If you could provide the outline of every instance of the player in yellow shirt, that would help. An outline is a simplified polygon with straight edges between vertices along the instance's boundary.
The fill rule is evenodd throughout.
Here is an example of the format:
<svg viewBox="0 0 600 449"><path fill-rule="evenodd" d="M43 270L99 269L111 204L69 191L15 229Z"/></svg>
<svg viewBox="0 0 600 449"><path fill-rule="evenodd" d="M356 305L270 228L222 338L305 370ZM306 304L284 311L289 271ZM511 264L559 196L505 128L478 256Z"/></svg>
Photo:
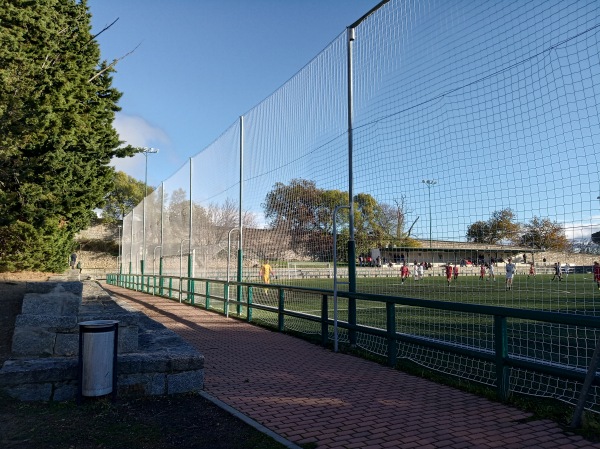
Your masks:
<svg viewBox="0 0 600 449"><path fill-rule="evenodd" d="M271 276L275 274L268 260L265 260L264 264L262 264L260 270L259 275L262 279L264 283L269 284L270 284L270 280Z"/></svg>

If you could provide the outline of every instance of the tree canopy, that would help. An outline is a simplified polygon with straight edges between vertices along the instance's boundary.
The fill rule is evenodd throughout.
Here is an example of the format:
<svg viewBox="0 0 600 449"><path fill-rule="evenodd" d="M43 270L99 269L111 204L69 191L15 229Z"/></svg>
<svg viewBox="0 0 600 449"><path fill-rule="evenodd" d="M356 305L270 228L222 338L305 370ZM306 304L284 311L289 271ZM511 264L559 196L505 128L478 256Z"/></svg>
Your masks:
<svg viewBox="0 0 600 449"><path fill-rule="evenodd" d="M102 214L103 222L108 224L120 222L135 206L142 202L146 193L149 195L155 190L150 186L146 186L144 182L139 181L123 172L119 171L115 173L114 182L114 186L105 197L105 203L102 209Z"/></svg>
<svg viewBox="0 0 600 449"><path fill-rule="evenodd" d="M475 222L468 227L467 234L468 240L477 243L495 244L504 241L524 246L540 249L544 248L560 251L567 250L571 245L565 234L563 226L546 218L533 217L530 222L523 224L516 222L515 214L509 209L504 209L493 213L489 220Z"/></svg>
<svg viewBox="0 0 600 449"><path fill-rule="evenodd" d="M289 184L278 182L266 196L263 208L271 229L289 235L293 250L317 260L330 259L333 245L333 216L336 206L348 204L348 193L338 190L319 189L314 181L302 179L292 179ZM394 206L379 202L369 194L360 193L354 196L354 217L356 249L357 253L365 253L370 249L392 244L398 246L417 246L416 241L410 238L403 228L405 219L404 198ZM338 235L338 254L345 258L347 241L349 236L348 221L349 209L343 208L338 210L336 228Z"/></svg>
<svg viewBox="0 0 600 449"><path fill-rule="evenodd" d="M126 157L138 151L130 146L123 147L112 125L121 93L112 87L111 71L101 59L98 44L90 33L90 16L86 1L66 0L40 0L36 1L6 0L0 10L0 140L0 271L26 270L57 271L65 269L75 233L88 226L94 209L102 207L106 193L111 190L115 170L108 165L112 157Z"/></svg>
<svg viewBox="0 0 600 449"><path fill-rule="evenodd" d="M491 217L486 221L478 221L470 225L467 231L467 238L469 242L488 244L496 244L502 241L506 241L517 242L518 240L521 227L515 220L515 213L509 208L493 212Z"/></svg>
<svg viewBox="0 0 600 449"><path fill-rule="evenodd" d="M546 218L540 218L536 216L528 223L524 225L524 231L520 238L519 244L539 249L552 249L558 251L564 251L570 248L571 244L567 238L563 226Z"/></svg>

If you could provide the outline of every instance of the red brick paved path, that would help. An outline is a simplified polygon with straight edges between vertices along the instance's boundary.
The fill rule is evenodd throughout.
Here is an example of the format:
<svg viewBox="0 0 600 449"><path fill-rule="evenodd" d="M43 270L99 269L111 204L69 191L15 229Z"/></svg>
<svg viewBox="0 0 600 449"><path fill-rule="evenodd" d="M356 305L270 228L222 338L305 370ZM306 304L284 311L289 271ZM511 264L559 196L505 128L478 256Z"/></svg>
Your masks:
<svg viewBox="0 0 600 449"><path fill-rule="evenodd" d="M205 357L205 391L297 445L314 441L319 449L340 448L457 448L600 448L600 444L593 444L578 436L566 432L553 422L546 420L527 421L529 414L501 404L397 371L356 357L332 352L311 343L173 301L106 285L107 290L177 333L196 347Z"/></svg>

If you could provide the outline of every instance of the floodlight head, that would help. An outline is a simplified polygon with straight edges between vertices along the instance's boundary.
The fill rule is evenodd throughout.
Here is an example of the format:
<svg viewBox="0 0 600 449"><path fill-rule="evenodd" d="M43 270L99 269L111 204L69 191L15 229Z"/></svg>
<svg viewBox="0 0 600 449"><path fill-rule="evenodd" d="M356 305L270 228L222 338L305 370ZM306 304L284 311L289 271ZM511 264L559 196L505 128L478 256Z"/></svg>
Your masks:
<svg viewBox="0 0 600 449"><path fill-rule="evenodd" d="M144 147L142 153L147 154L155 154L159 152L159 149L155 148Z"/></svg>

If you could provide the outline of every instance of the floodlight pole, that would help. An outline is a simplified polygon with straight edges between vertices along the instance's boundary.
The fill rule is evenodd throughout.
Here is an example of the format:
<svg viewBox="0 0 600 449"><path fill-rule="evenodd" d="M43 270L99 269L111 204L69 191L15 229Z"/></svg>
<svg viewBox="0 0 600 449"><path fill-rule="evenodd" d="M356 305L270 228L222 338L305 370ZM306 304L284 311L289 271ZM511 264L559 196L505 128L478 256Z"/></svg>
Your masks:
<svg viewBox="0 0 600 449"><path fill-rule="evenodd" d="M238 227L239 231L238 238L238 255L237 278L237 282L242 282L243 278L243 208L243 191L244 185L243 181L244 175L243 167L244 145L244 123L243 116L240 116L240 132L239 136L240 156L239 165L240 169L239 178L239 194ZM236 293L237 293L237 312L239 316L241 313L242 291L242 287L238 285Z"/></svg>
<svg viewBox="0 0 600 449"><path fill-rule="evenodd" d="M347 28L347 114L348 136L348 179L349 215L348 265L348 284L349 292L356 292L356 248L354 222L353 173L353 43L356 39L355 30L362 22L391 0L383 0ZM357 341L355 326L356 326L356 299L348 298L348 323L350 327L348 334L350 344L354 346Z"/></svg>
<svg viewBox="0 0 600 449"><path fill-rule="evenodd" d="M192 251L193 227L193 160L190 156L189 161L190 166L189 177L189 189L190 193L189 208L189 220L188 265L188 300L193 300L193 296L192 292L194 291L194 282L192 279L194 275L194 266L195 252Z"/></svg>
<svg viewBox="0 0 600 449"><path fill-rule="evenodd" d="M355 39L355 23L347 28L347 113L348 135L348 191L349 213L348 266L348 286L349 292L356 292L356 248L354 222L353 173L353 57L353 43ZM348 298L348 323L350 326L348 333L349 342L351 346L356 345L357 339L356 332L352 326L356 326L356 298Z"/></svg>

